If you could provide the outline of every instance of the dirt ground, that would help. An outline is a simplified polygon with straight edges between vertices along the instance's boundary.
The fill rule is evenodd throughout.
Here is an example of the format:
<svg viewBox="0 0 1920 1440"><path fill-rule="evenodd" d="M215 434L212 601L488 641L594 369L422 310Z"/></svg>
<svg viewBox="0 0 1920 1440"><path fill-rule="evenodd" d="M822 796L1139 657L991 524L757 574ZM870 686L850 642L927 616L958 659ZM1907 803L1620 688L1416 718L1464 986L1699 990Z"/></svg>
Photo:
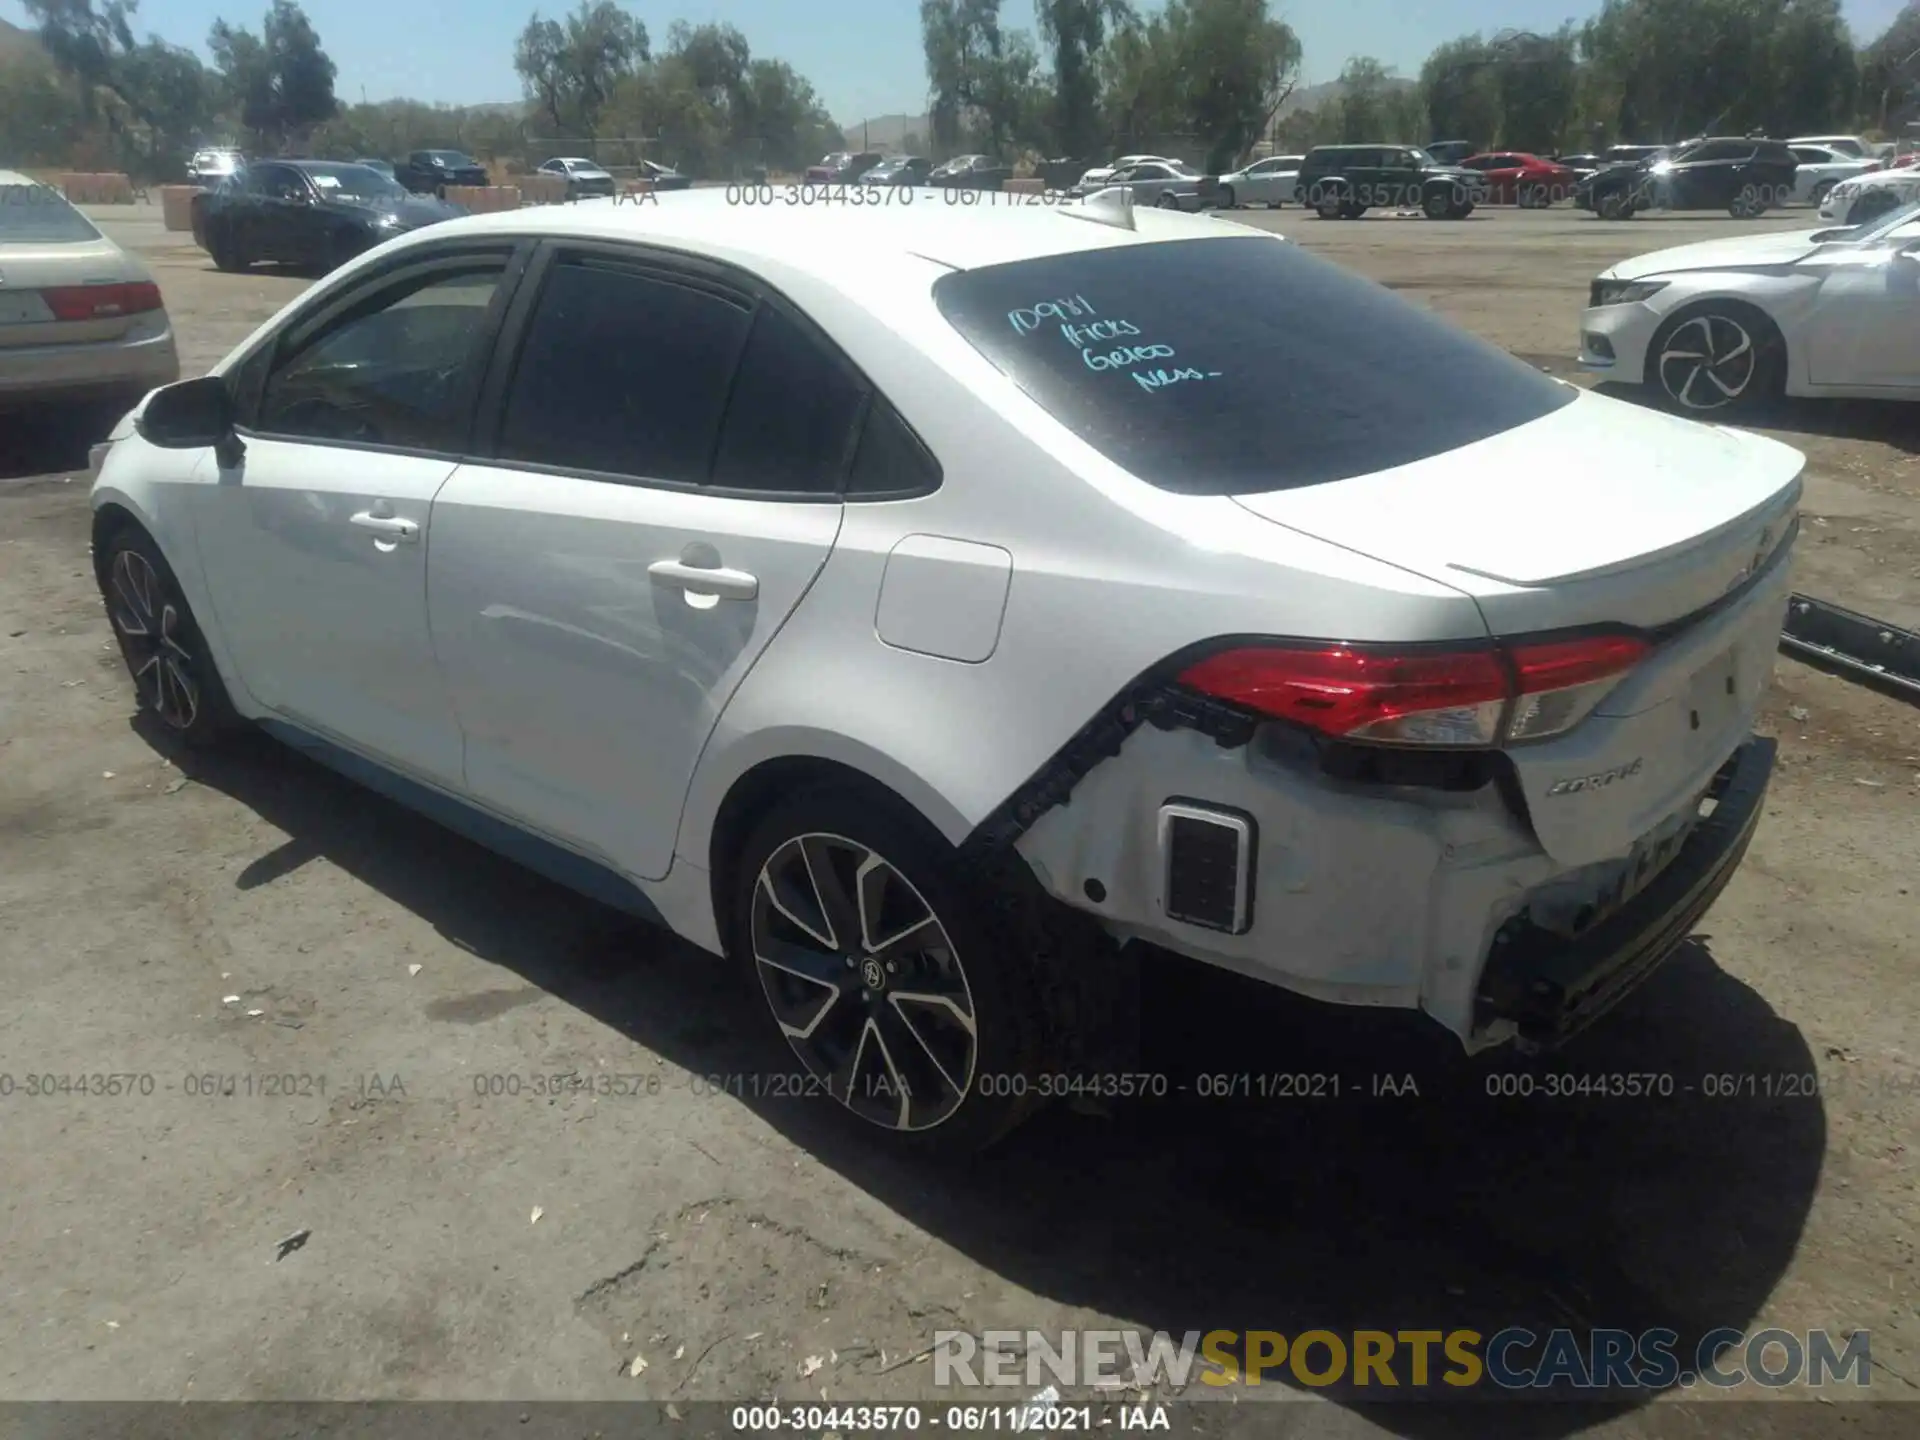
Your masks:
<svg viewBox="0 0 1920 1440"><path fill-rule="evenodd" d="M170 755L138 724L89 574L83 432L35 422L4 434L0 491L0 976L0 1399L932 1398L930 1366L909 1360L941 1330L1627 1327L1871 1330L1874 1400L1920 1400L1920 1041L1918 1037L1920 712L1783 658L1765 716L1783 757L1751 857L1686 949L1604 1026L1537 1070L1662 1072L1676 1081L1667 1099L1491 1099L1487 1078L1518 1060L1464 1061L1426 1021L1329 1010L1179 964L1153 966L1147 1063L1180 1082L1202 1072L1334 1071L1346 1078L1341 1102L1168 1099L1097 1115L1049 1112L987 1161L955 1173L884 1162L810 1103L758 1096L749 1077L774 1067L727 969L566 893L262 740L213 761ZM1611 225L1567 212L1484 211L1454 226L1384 216L1328 225L1291 210L1238 217L1280 229L1569 379L1576 317L1590 276L1623 256L1752 224L1656 217ZM1798 589L1920 627L1920 407L1790 406L1769 428L1811 458ZM1238 1428L1263 1435L1764 1435L1913 1433L1920 1411L1795 1390L1730 1412L1668 1398L1607 1413L1529 1405L1461 1421L1430 1405L1359 1406L1360 1393L1267 1387L1303 1404L1237 1408ZM149 258L196 374L307 283L289 275L223 276L148 213L120 211L106 228ZM29 1077L133 1076L124 1093L30 1093ZM1412 1075L1418 1094L1374 1098L1368 1076ZM570 1073L607 1093L540 1094L542 1078ZM1769 1097L1770 1078L1811 1075L1822 1093Z"/></svg>

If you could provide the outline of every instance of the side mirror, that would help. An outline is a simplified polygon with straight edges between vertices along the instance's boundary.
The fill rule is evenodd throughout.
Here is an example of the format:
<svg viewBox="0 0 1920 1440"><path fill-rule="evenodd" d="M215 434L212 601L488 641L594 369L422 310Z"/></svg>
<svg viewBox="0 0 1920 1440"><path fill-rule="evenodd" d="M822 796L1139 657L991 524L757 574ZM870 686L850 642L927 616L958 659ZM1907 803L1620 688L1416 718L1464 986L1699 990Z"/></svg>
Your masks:
<svg viewBox="0 0 1920 1440"><path fill-rule="evenodd" d="M223 466L232 469L246 453L234 429L234 405L225 380L214 375L176 383L158 390L147 403L137 423L137 431L146 442L162 449L194 449L214 447Z"/></svg>

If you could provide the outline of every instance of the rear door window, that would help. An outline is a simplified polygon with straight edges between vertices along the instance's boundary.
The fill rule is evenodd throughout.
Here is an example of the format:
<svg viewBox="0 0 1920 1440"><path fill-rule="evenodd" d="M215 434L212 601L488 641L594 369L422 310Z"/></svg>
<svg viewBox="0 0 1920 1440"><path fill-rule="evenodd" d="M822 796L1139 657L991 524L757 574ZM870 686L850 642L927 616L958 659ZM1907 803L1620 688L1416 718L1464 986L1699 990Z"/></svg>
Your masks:
<svg viewBox="0 0 1920 1440"><path fill-rule="evenodd" d="M1252 235L1118 245L942 275L932 289L938 308L961 334L1057 420L1105 456L1158 488L1190 494L1253 494L1327 483L1428 458L1538 419L1573 401L1579 392L1354 273L1274 237Z"/></svg>

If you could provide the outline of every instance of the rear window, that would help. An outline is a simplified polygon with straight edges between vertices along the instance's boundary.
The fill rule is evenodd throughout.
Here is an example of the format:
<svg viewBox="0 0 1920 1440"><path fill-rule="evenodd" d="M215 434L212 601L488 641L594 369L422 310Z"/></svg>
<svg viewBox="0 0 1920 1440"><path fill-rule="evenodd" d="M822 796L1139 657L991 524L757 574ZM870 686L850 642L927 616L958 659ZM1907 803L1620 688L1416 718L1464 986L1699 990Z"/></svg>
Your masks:
<svg viewBox="0 0 1920 1440"><path fill-rule="evenodd" d="M82 243L100 239L100 232L58 192L45 185L0 184L0 244L49 244Z"/></svg>
<svg viewBox="0 0 1920 1440"><path fill-rule="evenodd" d="M1190 494L1253 494L1327 483L1425 459L1538 419L1576 399L1577 391L1353 273L1273 237L1251 236L1115 246L952 273L933 284L937 307L964 337L1061 423L1114 462L1161 489Z"/></svg>

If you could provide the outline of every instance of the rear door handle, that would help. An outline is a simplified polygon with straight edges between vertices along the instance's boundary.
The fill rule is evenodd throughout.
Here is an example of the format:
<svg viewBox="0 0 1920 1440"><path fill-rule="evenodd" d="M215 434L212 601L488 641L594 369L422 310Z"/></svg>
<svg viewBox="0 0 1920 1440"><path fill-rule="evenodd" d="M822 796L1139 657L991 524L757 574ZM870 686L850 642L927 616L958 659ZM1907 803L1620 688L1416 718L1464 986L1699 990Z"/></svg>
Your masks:
<svg viewBox="0 0 1920 1440"><path fill-rule="evenodd" d="M651 563L648 573L652 579L689 591L714 594L727 599L750 600L756 598L758 589L757 577L747 572L717 567L701 567L670 560L664 560Z"/></svg>
<svg viewBox="0 0 1920 1440"><path fill-rule="evenodd" d="M397 541L412 542L417 540L419 533L419 524L411 519L374 514L368 510L350 515L349 524L392 538Z"/></svg>

